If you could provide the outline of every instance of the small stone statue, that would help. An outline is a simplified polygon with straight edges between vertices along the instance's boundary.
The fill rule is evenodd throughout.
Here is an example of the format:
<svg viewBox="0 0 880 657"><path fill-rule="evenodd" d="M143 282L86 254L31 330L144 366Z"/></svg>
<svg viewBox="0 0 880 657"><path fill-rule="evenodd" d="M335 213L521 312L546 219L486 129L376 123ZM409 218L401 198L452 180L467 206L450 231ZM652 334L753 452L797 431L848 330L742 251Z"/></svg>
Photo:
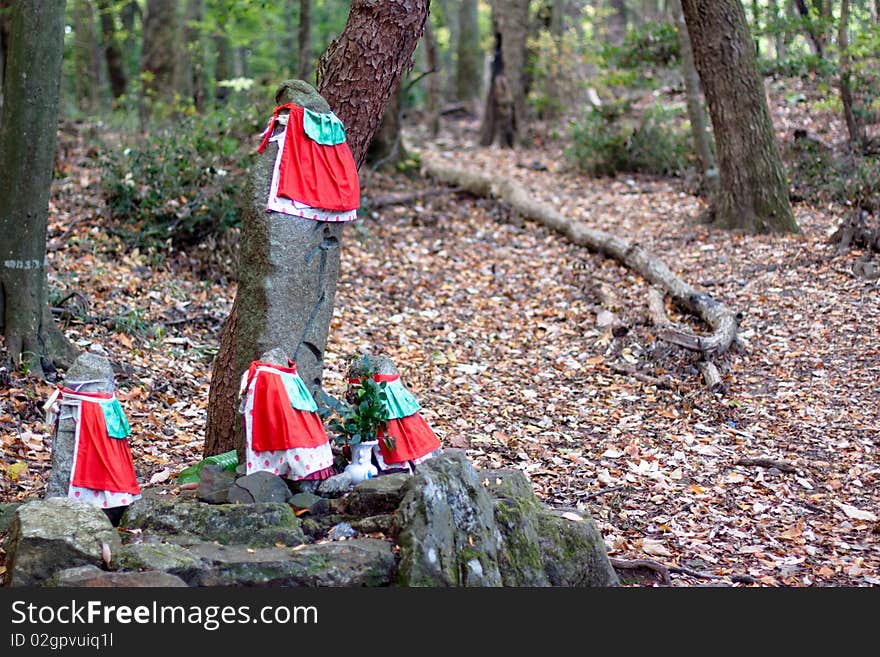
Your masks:
<svg viewBox="0 0 880 657"><path fill-rule="evenodd" d="M373 379L378 383L385 383L384 391L387 398L383 401L387 414L387 427L384 435L379 436L379 440L373 451L380 472L384 474L395 472L412 472L414 466L434 456L441 449L440 441L419 412L421 406L413 395L404 387L393 361L388 356L364 355L354 359L348 370L349 391L361 385L366 371L370 372Z"/></svg>
<svg viewBox="0 0 880 657"><path fill-rule="evenodd" d="M322 480L334 474L332 451L315 402L304 382L297 373L296 365L278 348L263 354L261 360L253 361L242 378L240 411L243 417L246 475L265 471L293 480Z"/></svg>
<svg viewBox="0 0 880 657"><path fill-rule="evenodd" d="M112 368L106 358L93 353L86 353L77 358L67 374L65 385L57 388L46 403L47 423L54 431L52 467L47 493L47 497L67 497L95 505L105 509L127 506L141 496L127 439L130 434L130 427L123 410L114 393L114 380Z"/></svg>

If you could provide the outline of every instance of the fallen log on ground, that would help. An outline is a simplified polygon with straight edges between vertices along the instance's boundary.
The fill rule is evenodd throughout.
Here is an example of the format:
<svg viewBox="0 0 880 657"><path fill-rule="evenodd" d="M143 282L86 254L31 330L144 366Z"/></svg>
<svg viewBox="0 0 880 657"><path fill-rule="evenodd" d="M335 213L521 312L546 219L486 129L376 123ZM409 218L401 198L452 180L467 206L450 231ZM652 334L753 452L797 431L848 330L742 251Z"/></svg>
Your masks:
<svg viewBox="0 0 880 657"><path fill-rule="evenodd" d="M736 314L706 293L698 291L671 271L663 261L640 246L612 234L590 228L582 222L566 217L552 208L533 199L523 187L513 181L470 170L451 167L422 156L422 174L476 196L500 199L525 218L538 222L564 235L572 242L617 260L669 294L676 305L700 318L713 330L711 334L700 336L669 327L660 328L658 335L663 340L691 350L697 351L708 357L721 354L728 350L736 336L738 325Z"/></svg>

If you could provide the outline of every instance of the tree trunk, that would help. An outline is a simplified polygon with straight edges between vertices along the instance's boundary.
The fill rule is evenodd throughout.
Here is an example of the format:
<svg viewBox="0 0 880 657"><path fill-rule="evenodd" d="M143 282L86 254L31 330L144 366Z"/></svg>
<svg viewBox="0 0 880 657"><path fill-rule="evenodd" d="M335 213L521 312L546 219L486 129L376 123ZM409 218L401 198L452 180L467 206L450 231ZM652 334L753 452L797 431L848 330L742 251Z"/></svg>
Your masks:
<svg viewBox="0 0 880 657"><path fill-rule="evenodd" d="M860 153L865 143L865 136L854 112L854 104L851 83L851 65L848 40L849 8L849 0L842 0L841 5L838 32L838 46L840 53L840 59L839 63L840 73L839 88L844 117L848 132L851 152Z"/></svg>
<svg viewBox="0 0 880 657"><path fill-rule="evenodd" d="M148 0L143 32L143 50L141 64L142 75L147 74L144 80L144 93L148 102L163 101L167 103L173 103L177 78L175 69L178 61L179 48L179 24L177 12L178 4L175 0Z"/></svg>
<svg viewBox="0 0 880 657"><path fill-rule="evenodd" d="M753 26L751 31L754 36L755 52L756 56L760 57L760 47L761 13L758 0L752 0L751 5Z"/></svg>
<svg viewBox="0 0 880 657"><path fill-rule="evenodd" d="M478 18L478 0L461 0L458 15L458 41L456 47L455 87L456 99L469 105L480 97L483 65L483 59L480 41Z"/></svg>
<svg viewBox="0 0 880 657"><path fill-rule="evenodd" d="M493 16L498 26L498 30L502 36L502 47L505 77L513 104L513 120L514 140L519 137L525 126L526 107L525 96L525 72L527 39L529 31L529 0L495 0Z"/></svg>
<svg viewBox="0 0 880 657"><path fill-rule="evenodd" d="M6 4L7 0L0 0L0 111L2 113L4 93L4 75L6 60L6 46L8 41L7 32L7 22L8 18L6 14Z"/></svg>
<svg viewBox="0 0 880 657"><path fill-rule="evenodd" d="M712 185L717 176L715 159L710 136L708 132L705 112L703 104L699 77L695 67L691 41L683 16L680 0L671 0L671 5L676 24L681 53L682 69L686 90L688 116L691 124L695 150L699 158L704 181Z"/></svg>
<svg viewBox="0 0 880 657"><path fill-rule="evenodd" d="M93 114L101 107L100 63L98 56L98 45L95 30L94 14L90 0L74 0L73 5L74 38L73 49L73 55L75 76L75 93L80 111L86 114Z"/></svg>
<svg viewBox="0 0 880 657"><path fill-rule="evenodd" d="M768 25L772 25L774 38L774 50L776 58L777 66L782 64L786 56L786 48L785 35L780 28L780 21L779 8L777 0L768 0Z"/></svg>
<svg viewBox="0 0 880 657"><path fill-rule="evenodd" d="M120 18L124 32L123 49L125 66L128 80L137 80L140 70L140 56L138 50L140 45L137 36L135 26L138 19L143 29L143 15L137 0L131 0L120 7Z"/></svg>
<svg viewBox="0 0 880 657"><path fill-rule="evenodd" d="M3 111L0 118L0 213L0 324L5 336L7 352L14 367L23 364L29 371L39 376L44 374L43 365L69 365L76 352L52 320L47 303L46 244L49 196L54 164L64 31L64 0L19 0L12 4L9 25Z"/></svg>
<svg viewBox="0 0 880 657"><path fill-rule="evenodd" d="M298 77L312 84L315 76L315 68L312 54L311 25L311 0L299 0L300 14L299 19L298 32L299 38L297 59L298 63Z"/></svg>
<svg viewBox="0 0 880 657"><path fill-rule="evenodd" d="M366 161L375 169L383 169L394 170L397 164L406 160L408 156L403 142L401 130L401 97L400 86L398 84L385 109L380 125L369 146Z"/></svg>
<svg viewBox="0 0 880 657"><path fill-rule="evenodd" d="M121 52L116 33L116 28L110 0L96 0L99 11L103 45L111 91L115 99L119 98L125 93L127 85L127 78Z"/></svg>
<svg viewBox="0 0 880 657"><path fill-rule="evenodd" d="M219 84L234 77L233 67L234 53L228 39L224 33L220 33L214 35L214 46L216 54L215 67L215 98L218 105L225 104L231 92L230 88Z"/></svg>
<svg viewBox="0 0 880 657"><path fill-rule="evenodd" d="M871 17L874 22L880 23L880 0L870 0L870 7Z"/></svg>
<svg viewBox="0 0 880 657"><path fill-rule="evenodd" d="M347 141L358 166L363 163L370 142L381 121L384 109L398 84L404 71L412 66L412 56L423 30L428 11L429 0L394 0L378 3L368 0L353 0L344 32L332 42L320 60L317 73L319 91L346 126ZM220 348L213 368L206 428L205 456L236 449L235 427L237 423L235 405L242 366L260 355L240 352L236 345L237 299L229 317L222 330ZM333 304L335 289L326 290L325 303ZM316 329L323 334L325 344L329 323ZM317 355L319 367L317 374L320 383L322 353Z"/></svg>
<svg viewBox="0 0 880 657"><path fill-rule="evenodd" d="M692 44L695 62L707 100L714 130L719 168L719 189L710 212L710 220L719 227L741 229L751 232L799 232L789 201L785 172L781 161L763 84L758 72L755 54L752 47L744 10L739 0L682 0L682 6Z"/></svg>
<svg viewBox="0 0 880 657"><path fill-rule="evenodd" d="M626 2L626 0L610 0L610 7L611 11L607 19L605 27L605 39L611 45L618 46L623 43L626 32L628 20Z"/></svg>
<svg viewBox="0 0 880 657"><path fill-rule="evenodd" d="M820 58L824 58L824 46L825 40L822 32L813 19L809 8L806 4L805 0L793 0L796 8L799 14L804 21L805 29L814 52Z"/></svg>
<svg viewBox="0 0 880 657"><path fill-rule="evenodd" d="M204 109L206 96L205 69L205 54L203 44L202 31L200 24L204 17L204 0L188 0L184 22L182 44L183 48L177 71L179 78L175 86L180 92L183 102L190 102L199 112Z"/></svg>
<svg viewBox="0 0 880 657"><path fill-rule="evenodd" d="M500 32L496 32L496 46L492 66L490 83L480 130L480 136L479 143L483 146L491 146L496 140L504 147L511 148L515 145L516 129L516 118L511 90L506 76L502 44L502 36Z"/></svg>
<svg viewBox="0 0 880 657"><path fill-rule="evenodd" d="M440 109L440 92L439 85L440 65L437 45L430 17L425 22L424 40L426 63L428 72L427 116L430 135L436 138L440 129L439 113Z"/></svg>

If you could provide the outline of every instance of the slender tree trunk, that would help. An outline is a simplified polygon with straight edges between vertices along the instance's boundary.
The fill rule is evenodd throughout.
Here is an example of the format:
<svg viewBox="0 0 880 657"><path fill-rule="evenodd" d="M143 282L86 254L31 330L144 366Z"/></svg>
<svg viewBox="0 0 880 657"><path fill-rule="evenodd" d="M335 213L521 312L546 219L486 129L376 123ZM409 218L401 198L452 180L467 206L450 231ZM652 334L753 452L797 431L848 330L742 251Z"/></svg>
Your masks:
<svg viewBox="0 0 880 657"><path fill-rule="evenodd" d="M805 24L805 30L815 54L820 58L824 58L824 47L825 41L824 36L821 30L814 21L809 8L804 0L793 0L796 8L798 12Z"/></svg>
<svg viewBox="0 0 880 657"><path fill-rule="evenodd" d="M777 65L781 65L786 56L786 44L785 35L780 28L779 20L780 18L779 8L777 0L768 0L768 5L769 19L768 24L772 24L774 36L774 50L776 57Z"/></svg>
<svg viewBox="0 0 880 657"><path fill-rule="evenodd" d="M487 145L493 142L497 136L503 145L512 146L524 128L525 106L525 80L526 42L529 26L529 4L527 0L495 0L493 8L493 23L496 33L496 53L493 61L492 74L481 130L481 143Z"/></svg>
<svg viewBox="0 0 880 657"><path fill-rule="evenodd" d="M844 117L848 132L851 152L860 153L866 140L862 129L854 113L854 104L851 83L851 63L849 51L848 34L849 17L850 13L849 0L842 0L841 5L838 32L838 46L840 53L840 59L839 63L840 71L839 90L843 109Z"/></svg>
<svg viewBox="0 0 880 657"><path fill-rule="evenodd" d="M880 23L880 0L870 0L870 9L872 20L875 22Z"/></svg>
<svg viewBox="0 0 880 657"><path fill-rule="evenodd" d="M73 48L75 76L75 92L80 111L89 114L93 114L99 109L101 104L100 67L93 9L90 0L74 0L73 5L74 40Z"/></svg>
<svg viewBox="0 0 880 657"><path fill-rule="evenodd" d="M173 103L177 78L175 69L178 61L180 39L179 35L178 4L177 0L148 0L143 32L143 50L141 64L142 75L148 74L144 81L144 93L147 101L163 101L167 103Z"/></svg>
<svg viewBox="0 0 880 657"><path fill-rule="evenodd" d="M707 124L700 85L700 80L695 66L691 42L682 11L680 0L671 0L671 5L676 24L680 48L682 64L682 71L685 83L688 114L692 129L695 150L700 161L701 169L705 181L713 184L717 177L716 164Z"/></svg>
<svg viewBox="0 0 880 657"><path fill-rule="evenodd" d="M404 72L412 67L412 56L423 30L429 7L429 0L390 0L380 3L369 0L353 0L346 27L341 35L333 41L319 61L317 73L318 89L333 110L346 126L347 141L358 166L364 162L368 146L382 119L384 110ZM237 300L223 329L220 347L213 369L206 428L205 455L224 452L236 448L235 429L236 424L235 401L241 374L249 362L260 355L238 349L236 344ZM334 304L335 288L325 290L326 303ZM320 327L325 337L329 329L329 325ZM318 357L319 367L323 356L322 352Z"/></svg>
<svg viewBox="0 0 880 657"><path fill-rule="evenodd" d="M385 109L380 125L369 146L366 160L373 168L393 170L398 163L405 161L408 156L403 142L401 130L401 99L400 84L395 89Z"/></svg>
<svg viewBox="0 0 880 657"><path fill-rule="evenodd" d="M437 44L435 38L430 15L425 24L424 41L427 70L429 71L428 80L427 108L429 131L432 137L436 137L440 129L439 111L440 107L440 67Z"/></svg>
<svg viewBox="0 0 880 657"><path fill-rule="evenodd" d="M112 96L117 99L125 93L127 86L127 78L120 48L117 37L115 22L110 0L97 0L97 6L99 11L103 45Z"/></svg>
<svg viewBox="0 0 880 657"><path fill-rule="evenodd" d="M2 113L4 93L4 75L6 60L6 45L8 41L7 30L7 26L8 18L5 12L7 6L5 3L9 0L0 0L0 111Z"/></svg>
<svg viewBox="0 0 880 657"><path fill-rule="evenodd" d="M132 0L122 5L120 12L120 19L124 30L123 49L123 57L129 82L137 80L139 75L142 44L136 31L136 22L140 21L141 28L143 28L143 15L139 5L136 0Z"/></svg>
<svg viewBox="0 0 880 657"><path fill-rule="evenodd" d="M224 33L218 33L214 35L214 48L216 53L215 68L215 98L219 106L225 104L231 92L230 88L219 84L234 77L234 54L228 39Z"/></svg>
<svg viewBox="0 0 880 657"><path fill-rule="evenodd" d="M751 5L753 26L752 29L752 33L754 37L755 51L756 56L760 56L760 47L761 13L758 0L752 0Z"/></svg>
<svg viewBox="0 0 880 657"><path fill-rule="evenodd" d="M459 5L458 22L458 40L456 48L455 87L457 100L470 104L480 97L483 66L483 58L480 46L480 39L478 21L478 0L461 0Z"/></svg>
<svg viewBox="0 0 880 657"><path fill-rule="evenodd" d="M206 97L205 62L205 52L200 24L204 18L204 0L188 0L183 26L182 53L177 69L178 81L175 86L179 90L183 100L191 103L199 111L204 110Z"/></svg>
<svg viewBox="0 0 880 657"><path fill-rule="evenodd" d="M547 101L543 116L549 118L558 116L561 112L565 105L561 83L562 63L562 42L564 37L566 8L569 0L552 0L550 8L550 20L549 31L552 42L553 51L551 56L554 61L545 67Z"/></svg>
<svg viewBox="0 0 880 657"><path fill-rule="evenodd" d="M710 112L716 141L719 170L719 189L710 212L711 219L718 227L742 229L751 232L798 232L799 228L794 218L789 201L785 172L781 161L763 84L759 75L744 10L739 0L682 0L682 6L693 48L695 64L700 76Z"/></svg>
<svg viewBox="0 0 880 657"><path fill-rule="evenodd" d="M609 0L611 12L607 19L605 27L605 37L607 42L612 45L622 45L626 33L628 21L628 16L626 0Z"/></svg>
<svg viewBox="0 0 880 657"><path fill-rule="evenodd" d="M506 74L502 44L502 36L500 32L496 32L496 47L492 65L490 83L481 125L479 143L483 146L490 146L497 140L500 145L509 148L514 147L516 134L516 118L512 93Z"/></svg>
<svg viewBox="0 0 880 657"><path fill-rule="evenodd" d="M311 23L311 0L300 0L299 3L300 10L298 32L299 36L298 45L298 77L310 83L314 83L315 71L315 65L312 54Z"/></svg>
<svg viewBox="0 0 880 657"><path fill-rule="evenodd" d="M54 323L47 304L46 245L49 196L54 164L64 31L64 0L18 0L12 4L9 25L3 111L0 117L0 214L0 324L5 336L7 352L14 367L23 364L34 374L43 376L43 364L68 365L76 352Z"/></svg>

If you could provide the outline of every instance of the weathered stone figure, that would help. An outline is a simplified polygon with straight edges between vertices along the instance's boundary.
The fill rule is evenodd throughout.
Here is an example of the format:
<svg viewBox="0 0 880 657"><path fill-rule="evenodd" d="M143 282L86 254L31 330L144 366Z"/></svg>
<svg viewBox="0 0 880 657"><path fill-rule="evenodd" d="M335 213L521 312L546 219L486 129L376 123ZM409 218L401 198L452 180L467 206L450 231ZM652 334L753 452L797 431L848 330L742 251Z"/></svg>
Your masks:
<svg viewBox="0 0 880 657"><path fill-rule="evenodd" d="M238 310L235 369L240 374L263 353L275 348L292 355L301 376L314 396L319 388L324 353L332 314L339 269L341 236L344 222L354 217L337 212L315 213L330 220L326 221L267 210L279 148L277 141L269 141L253 166L244 209L239 271ZM281 85L276 95L276 106L293 104L307 110L306 116L333 117L330 107L311 85L300 80L288 80ZM290 110L280 109L269 127L273 139L286 133ZM236 427L237 436L241 436L241 424Z"/></svg>

